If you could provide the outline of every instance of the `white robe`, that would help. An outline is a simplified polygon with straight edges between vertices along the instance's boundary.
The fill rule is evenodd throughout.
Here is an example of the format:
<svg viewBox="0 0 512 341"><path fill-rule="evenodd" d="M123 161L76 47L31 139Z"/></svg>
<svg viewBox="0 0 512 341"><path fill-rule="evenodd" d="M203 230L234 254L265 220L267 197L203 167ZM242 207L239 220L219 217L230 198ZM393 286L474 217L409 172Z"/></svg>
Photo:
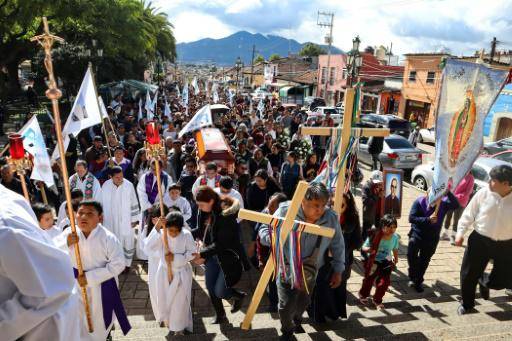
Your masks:
<svg viewBox="0 0 512 341"><path fill-rule="evenodd" d="M130 267L132 262L133 256L135 252L135 234L131 224L138 222L140 213L138 201L133 184L125 178L120 186L116 186L111 179L103 183L102 191L102 195L103 217L104 215L103 225L117 237L121 243L124 253L126 267Z"/></svg>
<svg viewBox="0 0 512 341"><path fill-rule="evenodd" d="M197 253L197 247L190 231L183 229L179 235L175 238L168 237L169 248L174 255L174 259L172 263L173 280L169 284L168 279L168 270L165 258L165 250L162 235L155 228L147 238L145 251L150 255L158 258L158 264L156 272L149 274L150 290L151 302L157 307L152 309L157 312L160 320L166 322L170 331L182 331L186 329L192 333L193 323L191 305L192 277L193 278L192 268L189 262L194 258L193 253Z"/></svg>
<svg viewBox="0 0 512 341"><path fill-rule="evenodd" d="M61 225L61 222L67 218L67 203L65 200L60 206L58 210L56 225L59 226Z"/></svg>
<svg viewBox="0 0 512 341"><path fill-rule="evenodd" d="M91 233L87 238L79 228L77 228L81 258L87 281L87 291L94 331L92 334L88 332L88 329L83 302L80 310L81 318L81 341L91 340L92 341L104 341L113 325L115 320L115 313L110 326L105 327L103 317L103 310L101 296L101 283L112 278L117 280L117 276L124 270L125 266L123 251L120 243L117 237L100 224ZM63 250L67 250L72 261L73 267L77 268L74 247L67 247L67 236L72 232L69 227L53 241ZM79 283L75 281L77 289Z"/></svg>
<svg viewBox="0 0 512 341"><path fill-rule="evenodd" d="M71 191L75 188L81 189L84 194L84 199L87 200L92 200L97 201L101 203L102 193L101 186L97 178L95 177L91 174L94 178L93 183L93 191L92 198L90 199L85 198L86 188L86 181L83 181L78 175L77 178L76 185L75 187L69 187ZM72 185L71 179L73 176L72 174L69 179L70 186ZM89 176L89 173L87 173L86 178L88 174Z"/></svg>
<svg viewBox="0 0 512 341"><path fill-rule="evenodd" d="M169 196L164 198L164 203L169 209L173 206L177 206L180 210L180 211L183 216L185 222L191 218L192 216L192 212L190 204L187 199L181 196L180 196L175 200L171 200L173 199Z"/></svg>
<svg viewBox="0 0 512 341"><path fill-rule="evenodd" d="M57 227L55 225L50 228L44 231L52 240L62 233L62 230Z"/></svg>
<svg viewBox="0 0 512 341"><path fill-rule="evenodd" d="M39 228L35 215L24 198L0 185L0 326L0 340L12 340L21 339L26 341L45 340L79 340L80 331L79 320L79 297L74 285L75 281L71 271L71 263L65 253L54 246L48 239L43 230Z"/></svg>
<svg viewBox="0 0 512 341"><path fill-rule="evenodd" d="M141 208L141 212L139 222L139 232L137 238L136 255L138 259L148 260L148 258L144 251L144 240L147 236L147 231L144 220L144 215L147 210L153 206L148 199L148 195L146 191L146 176L152 171L149 171L141 176L137 185L137 192ZM163 172L162 173L167 175L168 179L166 187L164 185L162 180L163 199L164 203L169 200L169 188L171 184L172 179L167 173ZM155 204L159 202L159 196L157 195L155 199ZM153 182L153 186L155 186L156 180L156 176L154 176Z"/></svg>

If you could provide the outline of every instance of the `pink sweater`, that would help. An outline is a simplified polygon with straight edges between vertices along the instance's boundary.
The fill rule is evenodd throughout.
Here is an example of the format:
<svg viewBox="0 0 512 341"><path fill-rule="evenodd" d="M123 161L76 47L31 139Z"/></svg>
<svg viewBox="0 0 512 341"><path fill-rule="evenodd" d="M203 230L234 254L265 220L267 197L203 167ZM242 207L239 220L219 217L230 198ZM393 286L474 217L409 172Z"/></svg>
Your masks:
<svg viewBox="0 0 512 341"><path fill-rule="evenodd" d="M461 181L458 185L453 192L454 195L457 199L461 207L464 208L466 207L470 199L474 184L474 178L471 173L468 173Z"/></svg>

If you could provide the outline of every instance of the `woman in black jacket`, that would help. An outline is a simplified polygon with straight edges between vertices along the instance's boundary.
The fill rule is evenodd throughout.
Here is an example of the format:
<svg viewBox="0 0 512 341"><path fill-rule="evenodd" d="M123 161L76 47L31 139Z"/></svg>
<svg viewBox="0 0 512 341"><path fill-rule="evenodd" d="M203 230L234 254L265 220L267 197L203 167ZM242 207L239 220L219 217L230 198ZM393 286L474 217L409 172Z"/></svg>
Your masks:
<svg viewBox="0 0 512 341"><path fill-rule="evenodd" d="M277 182L271 177L269 175L267 171L263 169L258 169L254 176L254 180L249 186L247 190L246 197L246 208L252 210L260 212L266 207L268 203L271 196L275 193L281 191L281 189Z"/></svg>
<svg viewBox="0 0 512 341"><path fill-rule="evenodd" d="M194 235L202 240L200 252L200 258L195 264L205 264L205 276L206 284L212 304L215 310L216 315L212 323L217 324L227 322L222 299L234 301L231 311L233 313L240 309L246 294L231 287L239 281L243 270L242 259L243 251L240 241L239 226L236 218L241 205L235 200L228 197L221 199L217 193L209 186L200 186L195 197L199 209L198 218L198 228L194 231Z"/></svg>

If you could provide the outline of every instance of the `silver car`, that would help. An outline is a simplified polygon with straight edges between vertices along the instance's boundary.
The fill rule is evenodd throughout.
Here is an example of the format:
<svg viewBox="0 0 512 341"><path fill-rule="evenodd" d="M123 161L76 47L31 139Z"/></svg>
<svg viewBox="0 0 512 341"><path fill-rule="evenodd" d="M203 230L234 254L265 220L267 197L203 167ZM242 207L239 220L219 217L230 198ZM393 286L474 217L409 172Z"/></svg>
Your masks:
<svg viewBox="0 0 512 341"><path fill-rule="evenodd" d="M511 165L504 161L487 157L479 157L474 163L472 167L471 172L474 177L475 183L474 188L474 192L487 185L490 178L489 173L494 166L503 165ZM425 191L431 187L433 179L434 169L433 163L417 166L413 171L411 177L411 181L417 188Z"/></svg>
<svg viewBox="0 0 512 341"><path fill-rule="evenodd" d="M405 138L399 135L392 134L384 138L383 149L379 156L379 160L382 168L394 168L406 170L414 169L418 165L422 164L422 155L423 151L415 147ZM361 138L359 146L358 156L358 160L367 164L372 165L372 157L368 150L368 138Z"/></svg>

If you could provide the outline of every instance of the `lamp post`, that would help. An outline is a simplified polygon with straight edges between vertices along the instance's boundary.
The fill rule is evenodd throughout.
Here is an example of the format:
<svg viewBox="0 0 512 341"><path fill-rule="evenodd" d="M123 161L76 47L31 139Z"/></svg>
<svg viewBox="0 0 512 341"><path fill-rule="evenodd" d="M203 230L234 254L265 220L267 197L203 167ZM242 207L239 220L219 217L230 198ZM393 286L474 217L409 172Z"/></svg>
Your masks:
<svg viewBox="0 0 512 341"><path fill-rule="evenodd" d="M240 57L238 57L235 64L237 73L236 82L236 92L238 95L239 89L239 74L241 69L243 65Z"/></svg>
<svg viewBox="0 0 512 341"><path fill-rule="evenodd" d="M353 82L358 76L360 68L361 68L363 59L359 51L359 47L361 42L358 35L353 39L353 43L352 50L348 52L347 69L347 87L352 87Z"/></svg>

